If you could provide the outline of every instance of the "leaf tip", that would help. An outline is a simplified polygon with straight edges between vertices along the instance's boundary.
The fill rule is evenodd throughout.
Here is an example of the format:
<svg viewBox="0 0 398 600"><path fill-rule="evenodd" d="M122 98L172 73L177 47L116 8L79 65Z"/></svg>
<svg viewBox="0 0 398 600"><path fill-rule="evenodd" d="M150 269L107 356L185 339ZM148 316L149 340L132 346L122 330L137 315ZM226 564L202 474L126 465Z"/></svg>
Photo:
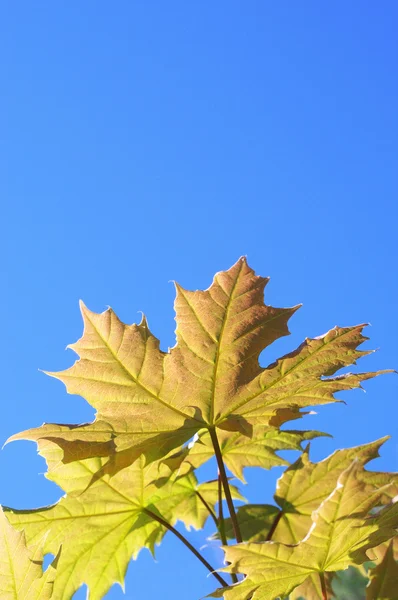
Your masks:
<svg viewBox="0 0 398 600"><path fill-rule="evenodd" d="M384 444L384 443L390 439L391 439L391 435L387 435L383 437L378 440L380 442L380 446Z"/></svg>
<svg viewBox="0 0 398 600"><path fill-rule="evenodd" d="M236 265L241 263L242 264L248 265L248 262L247 255L241 255L238 259L235 264L237 264Z"/></svg>
<svg viewBox="0 0 398 600"><path fill-rule="evenodd" d="M150 329L149 328L148 322L146 316L143 311L138 311L141 315L141 319L139 323L139 327L142 327L146 329Z"/></svg>
<svg viewBox="0 0 398 600"><path fill-rule="evenodd" d="M6 447L5 446L14 441L15 441L16 438L15 437L16 434L14 434L6 439L1 448L2 450Z"/></svg>
<svg viewBox="0 0 398 600"><path fill-rule="evenodd" d="M185 290L184 289L176 280L173 280L169 281L173 284L177 294L180 293L181 293Z"/></svg>
<svg viewBox="0 0 398 600"><path fill-rule="evenodd" d="M57 372L53 372L44 370L43 369L39 369L39 373L40 372L48 376L53 378L57 378ZM70 346L70 345L66 347L69 348Z"/></svg>
<svg viewBox="0 0 398 600"><path fill-rule="evenodd" d="M84 315L87 311L88 310L87 307L82 299L79 299L79 308L82 314Z"/></svg>

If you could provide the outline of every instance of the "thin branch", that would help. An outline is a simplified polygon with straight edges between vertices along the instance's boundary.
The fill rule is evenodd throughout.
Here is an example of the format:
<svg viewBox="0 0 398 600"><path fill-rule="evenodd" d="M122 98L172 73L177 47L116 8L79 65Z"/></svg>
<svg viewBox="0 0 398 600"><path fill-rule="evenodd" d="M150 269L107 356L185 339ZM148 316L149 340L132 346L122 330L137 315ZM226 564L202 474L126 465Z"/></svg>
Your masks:
<svg viewBox="0 0 398 600"><path fill-rule="evenodd" d="M197 489L196 493L198 497L201 501L209 513L209 514L213 520L218 530L219 526L217 516L211 507L207 502L205 499Z"/></svg>
<svg viewBox="0 0 398 600"><path fill-rule="evenodd" d="M144 512L153 519L158 522L171 532L189 549L208 570L217 580L223 587L229 587L227 582L220 576L210 564L182 534L169 523L159 515L146 508L145 507Z"/></svg>
<svg viewBox="0 0 398 600"><path fill-rule="evenodd" d="M231 494L224 464L221 451L218 440L215 428L209 428L209 431L213 445L220 475L223 486L225 498L228 506L229 511L234 532L235 538L238 543L242 543L242 538Z"/></svg>
<svg viewBox="0 0 398 600"><path fill-rule="evenodd" d="M216 526L219 533L222 544L226 546L228 543L225 531L225 524L223 512L223 507L222 484L221 479L218 473L218 494L219 516L218 518L210 506L203 497L197 489L196 493L201 501L208 511L214 522ZM231 576L233 583L238 583L238 578L235 573L231 573Z"/></svg>

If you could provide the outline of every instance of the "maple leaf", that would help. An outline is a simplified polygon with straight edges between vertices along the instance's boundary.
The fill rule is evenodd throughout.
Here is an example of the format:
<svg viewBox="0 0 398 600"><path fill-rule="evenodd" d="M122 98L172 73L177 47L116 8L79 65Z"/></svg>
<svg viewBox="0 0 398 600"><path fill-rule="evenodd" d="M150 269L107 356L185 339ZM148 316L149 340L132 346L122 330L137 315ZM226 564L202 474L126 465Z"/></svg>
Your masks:
<svg viewBox="0 0 398 600"><path fill-rule="evenodd" d="M106 475L89 486L94 473L101 469L104 458L92 458L65 464L61 462L62 450L51 441L40 440L40 452L47 460L49 467L48 477L66 491L67 495L54 505L32 510L19 510L7 509L7 517L13 526L24 531L29 544L36 544L44 538L44 552L56 554L62 544L62 552L58 562L53 596L54 600L69 600L77 589L85 583L90 591L90 600L99 600L115 581L122 586L130 558L136 558L140 550L146 546L153 554L156 543L160 543L168 529L163 523L174 525L179 519L187 527L202 528L218 500L218 481L198 484L193 472L183 477L170 477L167 467L155 461L145 467L143 457L112 477ZM232 493L235 498L242 499L237 489L232 486Z"/></svg>
<svg viewBox="0 0 398 600"><path fill-rule="evenodd" d="M342 570L351 565L361 564L367 560L367 550L393 537L398 526L398 503L387 506L373 517L369 517L370 511L378 505L383 491L377 490L362 481L359 474L361 470L360 463L356 460L340 475L336 488L312 515L313 524L307 536L299 543L292 545L287 545L280 542L246 543L224 547L227 562L232 563L223 570L247 575L243 581L226 589L216 591L213 595L219 597L223 595L226 600L272 600L289 595L292 590L314 575L319 576L318 593L319 598L325 597L325 585L324 574Z"/></svg>
<svg viewBox="0 0 398 600"><path fill-rule="evenodd" d="M277 506L267 504L247 505L240 507L237 514L243 541L265 541L270 539L288 544L295 544L304 538L311 526L313 512L319 505L332 492L341 473L356 459L363 465L379 456L378 450L389 436L371 443L347 449L338 450L318 463L313 463L309 460L308 447L294 463L288 467L279 479L274 497ZM363 482L376 489L384 488L379 500L381 505L388 504L396 494L398 479L398 473L382 473L374 471L362 470L359 474ZM226 537L234 538L230 519L226 519Z"/></svg>
<svg viewBox="0 0 398 600"><path fill-rule="evenodd" d="M303 539L311 527L313 513L322 501L328 497L335 487L339 476L355 459L362 465L377 457L379 448L387 437L370 444L337 451L319 463L310 463L308 456L308 448L296 462L287 469L278 481L275 499L279 507L267 504L247 505L240 507L236 512L243 541L254 542L273 540L293 545ZM368 483L369 489L378 490L380 506L387 503L396 495L397 474L361 470L356 473L363 483ZM308 600L322 600L322 592L318 575L314 573L291 593L291 600L295 600L302 597ZM231 520L227 519L225 525L226 538L234 538ZM325 584L331 596L333 574L325 574ZM214 538L219 538L219 534L214 534ZM381 493L380 486L384 486Z"/></svg>
<svg viewBox="0 0 398 600"><path fill-rule="evenodd" d="M306 440L310 440L322 436L327 436L328 434L316 431L282 430L268 425L254 425L250 437L239 432L220 431L218 435L222 457L226 465L235 477L245 482L243 475L243 467L261 467L265 469L269 469L275 466L282 466L289 465L289 462L276 454L277 451L286 450L302 450L301 443ZM209 431L205 430L198 434L197 438L191 444L166 459L165 463L173 469L179 469L179 473L188 472L202 465L214 456L214 451Z"/></svg>
<svg viewBox="0 0 398 600"><path fill-rule="evenodd" d="M43 556L40 544L34 548L27 548L24 533L17 531L11 526L0 507L0 588L2 600L50 600L52 596L53 584L56 572L54 565L50 565L44 574L42 568Z"/></svg>
<svg viewBox="0 0 398 600"><path fill-rule="evenodd" d="M346 600L364 600L365 596L365 589L368 582L369 581L365 565L361 565L356 567L352 566L345 570L332 574L332 593L331 598ZM294 594L298 588L296 588L291 595L294 600Z"/></svg>
<svg viewBox="0 0 398 600"><path fill-rule="evenodd" d="M246 504L239 507L237 511L237 516L241 534L244 541L257 542L266 541L273 526L280 513L279 507L267 504ZM234 539L235 536L231 519L227 518L225 521L225 534L227 539ZM220 539L220 535L217 531L212 537L212 539Z"/></svg>
<svg viewBox="0 0 398 600"><path fill-rule="evenodd" d="M361 382L379 373L349 374L333 377L339 369L354 363L360 357L369 353L356 349L366 339L362 334L363 326L335 328L319 338L308 339L297 349L266 368L260 367L258 359L261 351L279 338L288 334L287 321L298 308L274 308L263 303L263 290L269 279L257 276L242 257L232 268L216 275L210 288L204 291L187 291L178 285L175 305L177 326L176 333L177 343L168 353L162 352L145 319L138 325L123 325L111 308L100 315L90 311L82 304L84 331L82 338L70 347L81 357L73 366L63 372L50 374L63 381L70 393L83 396L97 410L96 421L79 426L47 424L14 436L10 439L56 439L64 452L64 462L95 456L111 456L107 471L115 472L131 463L143 453L148 461L157 459L188 440L200 429L238 431L250 436L254 424L269 425L279 412L336 401L334 393L361 386Z"/></svg>
<svg viewBox="0 0 398 600"><path fill-rule="evenodd" d="M319 505L333 490L340 474L356 459L364 466L371 460L379 456L378 449L388 438L388 436L371 443L347 449L338 450L323 460L317 463L312 463L308 458L308 447L294 464L288 467L277 482L277 488L274 498L280 509L272 539L276 541L281 541L287 544L294 544L301 540L307 533L311 525L311 516L313 512ZM398 473L381 473L363 470L359 474L363 481L375 489L398 480ZM393 485L384 488L383 496L380 497L380 503L385 504L391 500Z"/></svg>
<svg viewBox="0 0 398 600"><path fill-rule="evenodd" d="M246 504L239 507L237 511L237 516L242 537L244 542L262 542L272 537L273 528L280 512L280 510L275 506L267 504ZM318 574L312 574L306 579L304 583L295 588L289 595L289 600L323 600L321 587ZM334 573L325 573L325 585L328 598L335 597L332 585L336 575L339 575L339 582L340 588L345 582L347 571L342 571L336 574ZM234 532L230 517L225 520L225 534L227 539L234 539ZM380 562L385 554L385 546L387 547L390 541L377 548L371 550L372 554L369 558L374 561L373 554L379 547L384 549L379 551L381 557ZM210 539L220 539L219 532L216 532ZM368 597L368 600L375 600L378 596ZM363 588L366 584L366 579L361 578L365 582ZM398 555L398 542L397 544L397 557ZM359 595L354 598L364 597ZM359 575L357 572L356 576L358 579Z"/></svg>
<svg viewBox="0 0 398 600"><path fill-rule="evenodd" d="M384 543L368 552L369 557L376 562L376 566L370 569L368 573L370 580L369 584L366 590L366 600L395 600L398 588L398 535L393 539Z"/></svg>
<svg viewBox="0 0 398 600"><path fill-rule="evenodd" d="M326 573L324 575L324 590L322 588L320 578L318 573L313 573L307 577L305 581L294 589L289 595L289 600L300 600L301 598L305 598L305 600L324 600L325 596L324 591L326 591L326 598L333 598L333 591L332 584L334 573Z"/></svg>

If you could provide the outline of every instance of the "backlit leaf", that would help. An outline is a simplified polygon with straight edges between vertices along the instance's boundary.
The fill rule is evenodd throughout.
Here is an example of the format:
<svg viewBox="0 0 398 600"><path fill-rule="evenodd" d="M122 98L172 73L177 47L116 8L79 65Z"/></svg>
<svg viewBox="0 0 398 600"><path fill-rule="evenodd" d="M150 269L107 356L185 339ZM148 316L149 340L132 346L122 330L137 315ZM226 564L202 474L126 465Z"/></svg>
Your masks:
<svg viewBox="0 0 398 600"><path fill-rule="evenodd" d="M44 574L41 566L43 557L40 540L36 547L27 548L24 533L17 531L11 526L0 507L0 584L1 600L48 600L52 599L53 583L55 575L55 568L50 565Z"/></svg>
<svg viewBox="0 0 398 600"><path fill-rule="evenodd" d="M301 598L305 598L305 600L324 600L324 597L319 575L318 573L312 573L306 580L292 591L289 596L289 600L298 600ZM333 574L331 573L325 573L324 576L326 593L328 598L333 598L333 593L332 586Z"/></svg>
<svg viewBox="0 0 398 600"><path fill-rule="evenodd" d="M357 387L364 381L378 373L350 374L333 377L336 371L353 363L368 352L356 349L366 339L362 334L363 326L335 328L319 338L308 339L297 349L266 368L260 367L258 358L263 349L279 338L288 334L287 321L298 307L283 309L266 306L263 301L263 291L268 279L256 276L243 257L227 271L218 273L207 291L188 291L177 285L176 309L177 343L167 354L159 350L159 342L150 331L145 319L138 325L123 325L111 308L99 315L82 306L84 332L82 338L70 347L81 357L73 366L63 372L50 374L63 381L70 393L82 395L98 411L94 423L77 426L48 424L15 436L11 439L57 439L63 449L65 462L96 456L111 456L108 472L115 472L131 463L143 452L148 461L159 458L191 438L198 431L215 427L220 431L237 431L250 436L253 425L270 425L280 412L336 401L333 393Z"/></svg>
<svg viewBox="0 0 398 600"><path fill-rule="evenodd" d="M394 600L397 598L398 584L398 536L392 540L383 544L377 548L373 549L368 554L373 556L377 563L375 567L369 570L370 582L366 590L366 600Z"/></svg>
<svg viewBox="0 0 398 600"><path fill-rule="evenodd" d="M306 536L311 525L311 515L334 489L338 478L345 469L356 459L364 466L371 460L379 456L378 450L387 438L383 438L372 443L347 449L338 450L328 457L317 463L312 463L309 459L307 451L303 453L299 459L286 470L278 481L275 499L281 510L280 518L272 537L276 541L282 541L287 544L295 544ZM378 488L397 479L397 474L384 473L383 482L379 473L363 470L359 474L371 487ZM384 496L380 498L381 503L389 502L390 487L385 489Z"/></svg>
<svg viewBox="0 0 398 600"><path fill-rule="evenodd" d="M287 450L302 450L301 443L304 441L327 435L316 431L280 430L274 427L255 425L250 437L239 432L219 431L218 437L224 462L234 476L244 482L243 471L244 467L261 467L265 469L269 469L275 466L289 465L288 461L277 455L276 451ZM179 468L182 473L197 468L214 456L214 452L210 435L205 429L192 444L167 459L167 464L173 468Z"/></svg>
<svg viewBox="0 0 398 600"><path fill-rule="evenodd" d="M364 466L371 460L379 456L378 450L387 438L383 438L372 443L347 449L338 450L328 457L317 463L312 463L308 456L308 449L288 468L278 480L275 501L279 507L270 505L249 505L241 507L238 512L238 520L242 519L242 533L244 541L265 541L270 534L270 528L273 527L270 539L293 545L304 538L312 524L312 514L334 489L338 478L345 469L356 459ZM396 473L382 473L365 470L361 470L358 475L362 481L375 489L383 488L383 493L380 497L380 504L386 504L395 496L398 477ZM256 522L256 512L267 517L261 522ZM227 520L227 532L232 533L229 520ZM250 536L253 528L256 534L255 540ZM248 519L251 525L248 529Z"/></svg>
<svg viewBox="0 0 398 600"><path fill-rule="evenodd" d="M237 512L237 516L243 541L257 542L266 540L280 512L276 506L264 504L246 504L238 508ZM225 532L227 539L234 539L235 537L230 517L225 520ZM213 536L214 539L219 539L219 534L216 532Z"/></svg>
<svg viewBox="0 0 398 600"><path fill-rule="evenodd" d="M227 561L232 564L223 570L246 574L246 578L242 582L223 590L219 590L214 594L219 597L223 594L226 600L273 600L286 596L295 588L316 574L319 578L319 590L321 585L321 578L324 574L342 570L351 565L360 564L368 560L366 551L384 541L394 537L398 524L398 504L389 505L373 517L369 517L370 511L378 505L382 491L378 491L361 481L360 475L361 467L357 460L340 475L336 488L312 515L313 524L307 536L298 544L288 545L278 542L244 543L224 548Z"/></svg>
<svg viewBox="0 0 398 600"><path fill-rule="evenodd" d="M168 530L190 547L174 526L179 521L189 528L202 528L210 515L222 537L242 539L236 521L234 533L229 518L223 523L220 514L236 500L243 500L233 485L230 499L223 462L242 482L245 467L270 468L289 464L277 453L282 450L302 450L301 443L324 434L314 431L281 430L283 424L308 414L302 409L337 401L336 393L360 387L362 382L382 372L335 375L370 352L357 349L364 342L363 325L333 329L321 337L306 340L295 350L265 368L258 363L261 352L276 340L289 334L287 322L298 308L274 308L264 304L263 292L268 279L256 276L243 257L227 271L219 273L206 291L189 291L176 284L176 346L163 353L145 318L138 324L124 325L111 308L98 315L81 304L84 327L82 338L70 346L79 357L73 366L59 373L48 373L64 382L69 393L83 396L97 412L94 422L78 425L46 424L10 438L35 440L48 465L48 477L67 493L57 504L33 510L6 510L11 526L3 517L0 550L0 585L13 594L5 600L69 600L84 583L88 586L90 600L100 600L115 582L122 586L129 561L145 547L152 552ZM338 451L320 463L310 462L307 449L279 480L275 497L276 506L248 504L236 510L245 543L225 548L228 572L246 575L243 581L215 594L230 600L270 600L291 594L294 600L301 594L308 600L320 600L330 588L335 573L375 558L369 594L376 589L388 599L394 581L389 540L395 535L398 522L398 504L392 501L398 490L398 474L364 471L364 465L376 456L382 441ZM216 449L220 479L199 484L194 471L214 455ZM52 566L42 575L42 553L58 555ZM22 549L20 565L15 559L18 547ZM19 582L22 568L27 577ZM214 569L202 558L209 571Z"/></svg>
<svg viewBox="0 0 398 600"><path fill-rule="evenodd" d="M115 581L122 586L129 561L137 556L140 550L146 547L152 552L168 530L155 519L160 516L173 526L180 519L187 527L202 528L209 515L206 505L213 508L218 499L218 482L198 483L193 473L181 478L163 477L165 467L155 461L145 467L142 458L112 477L105 475L90 485L93 476L101 467L104 459L93 458L66 464L60 461L62 453L58 446L48 441L41 441L41 451L48 460L50 478L69 493L54 505L34 510L8 510L6 514L13 526L24 531L29 544L37 544L45 535L44 552L56 554L62 544L62 551L57 568L57 576L54 587L54 600L69 600L77 589L85 583L90 589L90 600L100 600ZM234 497L241 498L237 490L233 489Z"/></svg>

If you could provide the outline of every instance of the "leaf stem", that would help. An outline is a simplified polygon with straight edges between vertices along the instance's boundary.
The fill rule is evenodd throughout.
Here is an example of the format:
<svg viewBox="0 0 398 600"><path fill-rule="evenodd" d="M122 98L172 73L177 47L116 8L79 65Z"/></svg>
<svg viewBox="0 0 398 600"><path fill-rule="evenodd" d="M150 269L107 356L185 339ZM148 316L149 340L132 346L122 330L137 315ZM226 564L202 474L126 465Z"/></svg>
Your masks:
<svg viewBox="0 0 398 600"><path fill-rule="evenodd" d="M218 525L218 529L221 541L224 546L228 545L228 543L225 531L225 523L223 511L223 499L222 486L222 482L220 474L220 471L218 471L218 504L219 510ZM231 578L233 583L238 583L238 578L235 573L231 573Z"/></svg>
<svg viewBox="0 0 398 600"><path fill-rule="evenodd" d="M218 524L219 522L218 528L220 536L221 541L224 546L228 544L225 531L225 524L223 510L223 506L222 481L220 476L220 472L218 469L218 507L219 511Z"/></svg>
<svg viewBox="0 0 398 600"><path fill-rule="evenodd" d="M276 516L273 522L266 538L266 541L270 541L271 540L276 529L283 514L283 512L281 509L278 514Z"/></svg>
<svg viewBox="0 0 398 600"><path fill-rule="evenodd" d="M171 532L189 549L208 570L217 580L223 587L228 587L227 583L215 570L210 564L182 534L169 523L159 515L146 508L142 510L149 516L153 519L158 522Z"/></svg>
<svg viewBox="0 0 398 600"><path fill-rule="evenodd" d="M322 600L328 600L328 595L326 585L325 577L323 572L319 572L319 575L321 584L322 596Z"/></svg>
<svg viewBox="0 0 398 600"><path fill-rule="evenodd" d="M208 511L214 522L216 526L219 533L222 544L226 546L228 543L225 531L225 523L224 519L222 501L223 501L222 490L222 484L221 479L218 473L218 494L219 516L218 518L210 506L203 497L197 489L196 493L201 501ZM235 573L231 573L231 578L233 583L238 583L238 578Z"/></svg>
<svg viewBox="0 0 398 600"><path fill-rule="evenodd" d="M225 498L228 506L229 511L234 532L235 538L238 543L242 543L242 538L236 514L230 490L227 476L223 459L215 428L211 427L209 431L216 457L220 476L224 491Z"/></svg>

